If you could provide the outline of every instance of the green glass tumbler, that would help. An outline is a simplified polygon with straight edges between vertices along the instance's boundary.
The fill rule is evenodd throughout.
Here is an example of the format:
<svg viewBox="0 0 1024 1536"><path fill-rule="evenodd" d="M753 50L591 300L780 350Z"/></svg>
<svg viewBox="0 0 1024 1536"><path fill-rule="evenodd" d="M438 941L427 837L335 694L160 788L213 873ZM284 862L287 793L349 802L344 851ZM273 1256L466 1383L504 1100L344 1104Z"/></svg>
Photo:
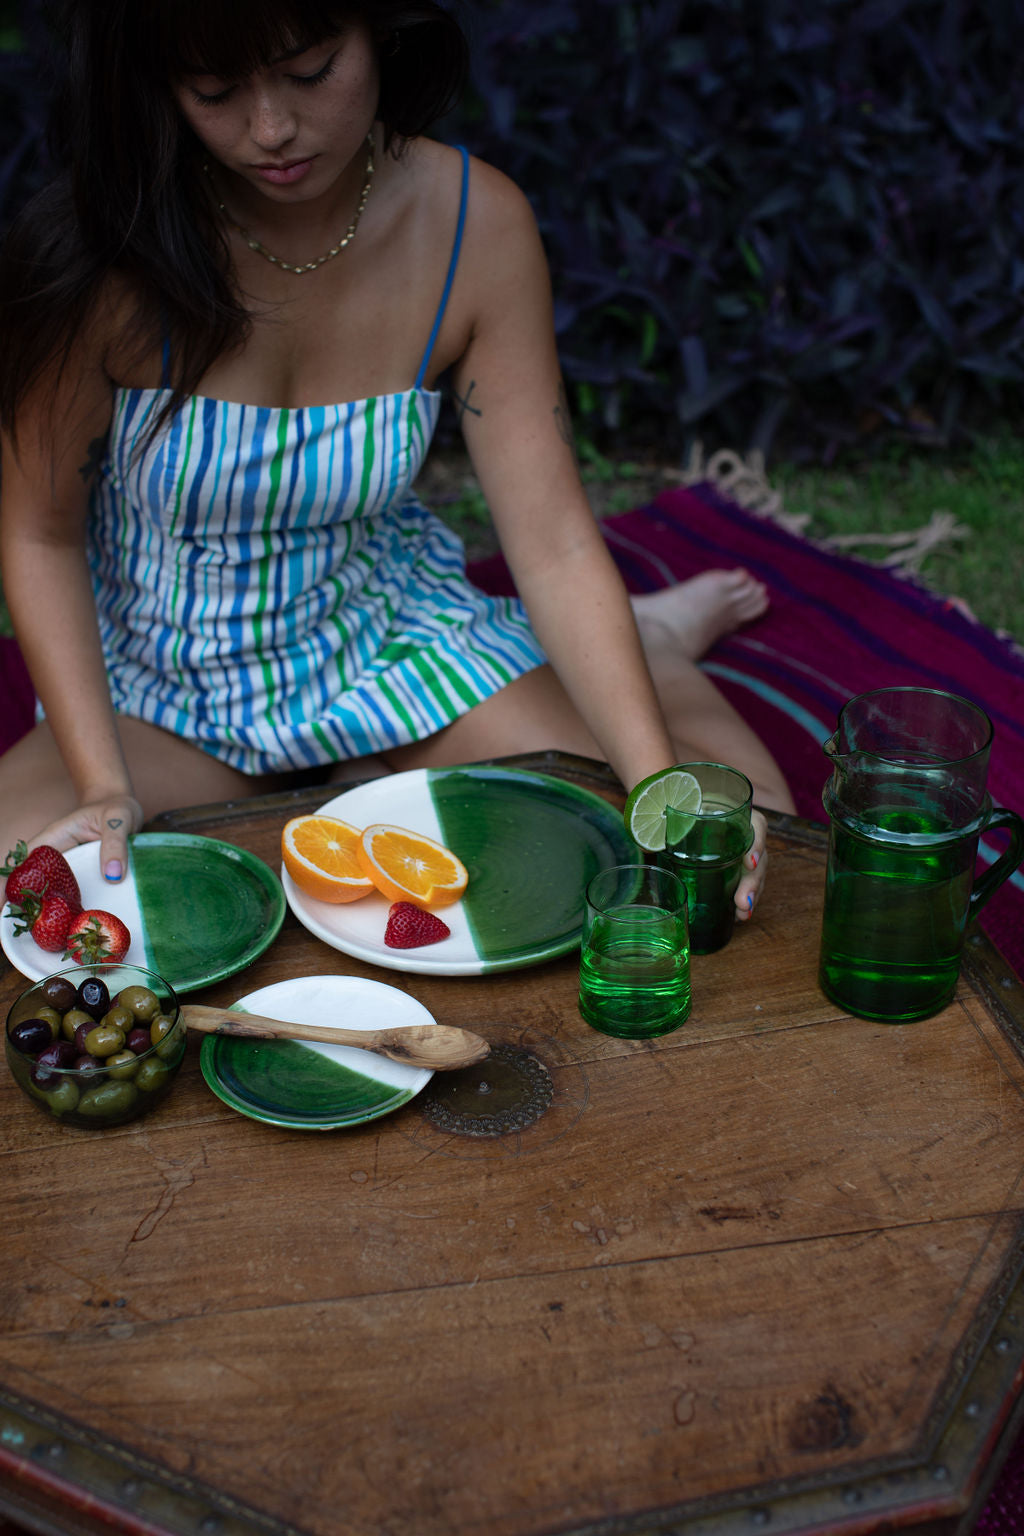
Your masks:
<svg viewBox="0 0 1024 1536"><path fill-rule="evenodd" d="M695 816L666 812L666 847L658 856L659 865L677 874L687 889L691 954L709 954L726 946L732 934L735 916L734 895L743 871L743 860L755 837L751 821L753 790L750 781L739 771L718 763L695 762L677 766L696 777L701 789L701 808Z"/></svg>
<svg viewBox="0 0 1024 1536"><path fill-rule="evenodd" d="M681 1026L689 1015L691 1002L686 888L673 873L645 863L608 867L594 876L587 887L580 970L579 1009L586 1022L604 1034L637 1039L661 1036Z"/></svg>

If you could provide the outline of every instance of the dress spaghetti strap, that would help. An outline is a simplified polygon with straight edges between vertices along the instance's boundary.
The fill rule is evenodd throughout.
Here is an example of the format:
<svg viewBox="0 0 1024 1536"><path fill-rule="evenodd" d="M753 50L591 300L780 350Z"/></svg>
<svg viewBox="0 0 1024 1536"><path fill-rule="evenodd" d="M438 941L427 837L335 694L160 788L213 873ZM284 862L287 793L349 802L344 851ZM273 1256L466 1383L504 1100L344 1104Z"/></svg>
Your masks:
<svg viewBox="0 0 1024 1536"><path fill-rule="evenodd" d="M461 144L458 148L462 159L462 173L460 203L454 242L445 282L438 308L419 370L413 388L421 390L446 308L458 263L464 229L468 193L469 157L466 149Z"/></svg>

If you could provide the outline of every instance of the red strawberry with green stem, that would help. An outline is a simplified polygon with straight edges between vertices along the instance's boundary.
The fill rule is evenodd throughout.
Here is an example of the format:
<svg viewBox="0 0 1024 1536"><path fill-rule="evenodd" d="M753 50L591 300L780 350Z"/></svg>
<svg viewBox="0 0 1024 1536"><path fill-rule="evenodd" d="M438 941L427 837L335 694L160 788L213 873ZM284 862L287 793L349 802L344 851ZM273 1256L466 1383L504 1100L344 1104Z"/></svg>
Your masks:
<svg viewBox="0 0 1024 1536"><path fill-rule="evenodd" d="M385 946L396 948L413 948L437 942L450 936L451 929L434 913L417 907L408 902L396 902L390 908L384 939Z"/></svg>
<svg viewBox="0 0 1024 1536"><path fill-rule="evenodd" d="M73 919L67 933L67 953L74 960L85 965L103 961L121 961L131 945L131 935L123 921L115 915L100 909L85 909Z"/></svg>
<svg viewBox="0 0 1024 1536"><path fill-rule="evenodd" d="M41 845L29 852L25 843L20 840L15 849L8 854L6 862L0 869L0 874L6 876L5 897L13 906L21 905L26 894L42 895L46 894L63 896L73 913L81 910L81 897L77 880L67 861L59 851L48 845Z"/></svg>
<svg viewBox="0 0 1024 1536"><path fill-rule="evenodd" d="M34 892L25 892L23 901L12 910L15 917L14 936L28 932L41 949L51 952L63 952L66 946L68 932L75 915L66 899L60 895L46 893L37 897Z"/></svg>

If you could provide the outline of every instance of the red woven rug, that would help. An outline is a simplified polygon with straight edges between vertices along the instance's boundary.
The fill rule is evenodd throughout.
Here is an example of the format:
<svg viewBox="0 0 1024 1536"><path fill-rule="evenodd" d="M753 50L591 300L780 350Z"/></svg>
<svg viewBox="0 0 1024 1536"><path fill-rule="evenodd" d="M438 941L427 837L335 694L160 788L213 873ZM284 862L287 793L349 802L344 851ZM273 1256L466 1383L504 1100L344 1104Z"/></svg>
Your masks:
<svg viewBox="0 0 1024 1536"><path fill-rule="evenodd" d="M830 772L821 745L835 728L838 712L845 700L868 689L900 684L941 688L969 698L985 709L996 727L988 783L994 801L1024 813L1024 657L1003 640L919 586L869 562L830 553L719 496L709 484L663 493L648 507L607 519L601 527L630 590L645 592L708 569L743 565L768 584L772 606L763 618L715 646L703 667L767 744L785 772L801 816L823 822L821 791ZM1024 975L1024 872L1019 870L986 904L982 925L1017 972ZM484 590L506 594L514 590L504 562L498 557L473 564L469 573ZM982 860L990 861L1003 847L998 835L982 847Z"/></svg>

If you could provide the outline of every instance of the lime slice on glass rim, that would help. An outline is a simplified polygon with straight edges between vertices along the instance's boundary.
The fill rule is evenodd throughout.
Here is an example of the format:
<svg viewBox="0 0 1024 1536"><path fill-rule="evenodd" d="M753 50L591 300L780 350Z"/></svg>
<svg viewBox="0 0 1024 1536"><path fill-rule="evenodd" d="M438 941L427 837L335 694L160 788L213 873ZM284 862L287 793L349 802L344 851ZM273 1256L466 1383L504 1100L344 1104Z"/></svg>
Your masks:
<svg viewBox="0 0 1024 1536"><path fill-rule="evenodd" d="M661 851L666 847L668 812L672 813L673 843L677 842L688 832L701 808L701 787L695 776L684 769L670 768L646 777L629 793L624 810L624 819L627 830L641 848L648 851Z"/></svg>

